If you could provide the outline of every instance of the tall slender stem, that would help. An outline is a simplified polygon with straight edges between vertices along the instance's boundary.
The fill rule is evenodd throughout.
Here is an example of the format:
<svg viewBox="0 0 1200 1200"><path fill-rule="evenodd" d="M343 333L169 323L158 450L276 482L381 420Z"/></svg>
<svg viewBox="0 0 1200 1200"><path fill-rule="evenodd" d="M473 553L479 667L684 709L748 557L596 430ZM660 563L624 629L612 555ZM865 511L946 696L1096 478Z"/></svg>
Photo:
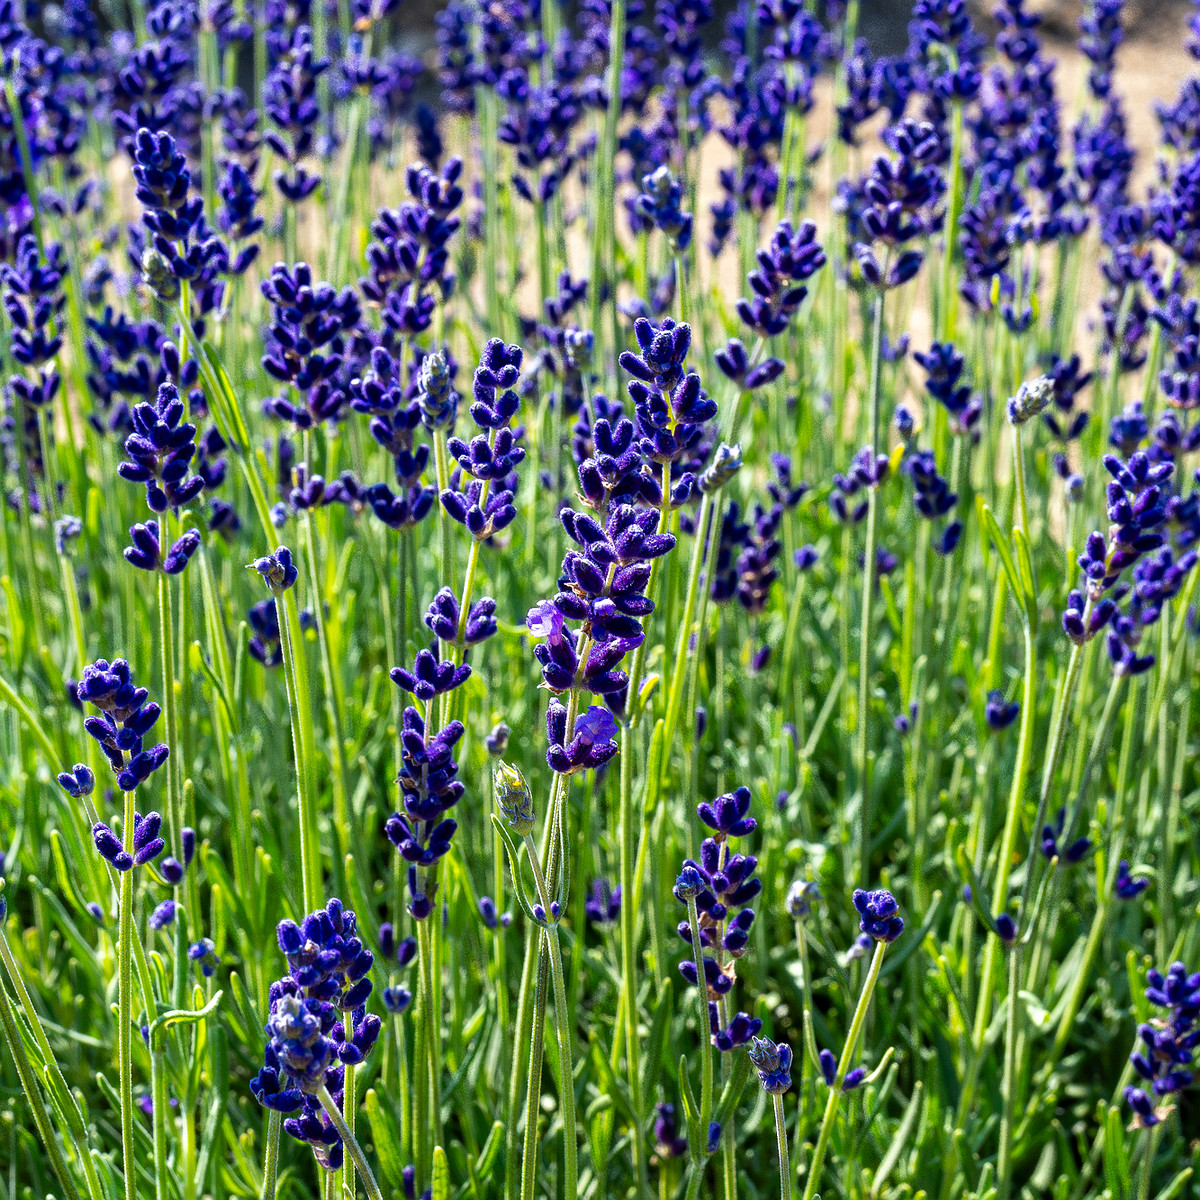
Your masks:
<svg viewBox="0 0 1200 1200"><path fill-rule="evenodd" d="M133 872L132 868L121 873L119 885L118 998L118 1027L119 1089L121 1108L122 1154L125 1200L137 1200L136 1161L134 1142L134 1105L132 1089L132 998ZM125 852L132 857L135 819L135 793L124 792L123 839Z"/></svg>
<svg viewBox="0 0 1200 1200"><path fill-rule="evenodd" d="M174 648L174 627L170 577L162 570L157 573L160 651L162 672L162 697L165 739L171 751L165 764L168 810L170 814L173 852L180 863L184 861L182 830L184 822L181 794L181 775L180 748L175 693ZM160 553L165 555L170 542L168 514L164 512L158 515ZM195 900L189 895L189 915L198 916Z"/></svg>
<svg viewBox="0 0 1200 1200"><path fill-rule="evenodd" d="M1017 1033L1017 999L1021 952L1018 945L1007 948L1008 966L1008 983L1002 1094L1002 1104L997 1171L997 1200L1008 1200L1012 1181L1012 1142L1016 1076L1015 1066Z"/></svg>
<svg viewBox="0 0 1200 1200"><path fill-rule="evenodd" d="M772 1095L773 1100L780 1173L780 1200L790 1200L792 1191L789 1152L783 1103L783 1096L780 1092Z"/></svg>
<svg viewBox="0 0 1200 1200"><path fill-rule="evenodd" d="M302 886L305 910L311 912L320 907L320 865L314 813L309 792L307 713L300 711L298 684L299 665L291 628L291 607L285 591L275 595L289 705L293 749L296 763Z"/></svg>
<svg viewBox="0 0 1200 1200"><path fill-rule="evenodd" d="M644 1115L637 1033L637 963L636 948L638 907L635 902L634 877L636 850L635 816L633 794L633 751L630 732L623 732L623 751L620 763L620 806L619 827L620 849L620 876L623 901L620 910L620 934L622 973L621 1008L624 1030L627 1076L633 1119L630 1135L638 1196L645 1200L648 1187L644 1136L640 1124Z"/></svg>
<svg viewBox="0 0 1200 1200"><path fill-rule="evenodd" d="M66 1200L80 1200L79 1193L66 1166L32 1067L30 1063L5 989L0 984L0 1021L15 1064L20 1082L53 1171L63 1190Z"/></svg>
<svg viewBox="0 0 1200 1200"><path fill-rule="evenodd" d="M363 1181L364 1187L370 1200L383 1200L381 1191L359 1143L347 1124L327 1088L323 1084L317 1096L331 1122L341 1138Z"/></svg>
<svg viewBox="0 0 1200 1200"><path fill-rule="evenodd" d="M539 1140L538 1121L540 1105L547 991L549 969L548 954L539 953L537 957L537 976L532 1015L532 1032L529 1053L520 1200L533 1200L536 1195L536 1168ZM539 939L539 947L544 945L544 939Z"/></svg>
<svg viewBox="0 0 1200 1200"><path fill-rule="evenodd" d="M857 727L857 762L860 792L859 827L859 868L861 880L870 878L870 862L872 811L869 747L869 716L873 601L876 585L876 549L878 518L878 488L872 484L868 494L867 526L862 589ZM868 433L872 455L878 453L882 337L884 328L884 294L882 290L876 293L872 342Z"/></svg>
<svg viewBox="0 0 1200 1200"><path fill-rule="evenodd" d="M263 1185L261 1200L274 1200L277 1180L280 1138L282 1123L282 1114L275 1110L271 1110L268 1116L265 1153L264 1158Z"/></svg>
<svg viewBox="0 0 1200 1200"><path fill-rule="evenodd" d="M819 1187L823 1163L835 1121L844 1082L854 1056L857 1042L864 1024L881 967L887 943L880 941L876 946L843 1049L834 1081L830 1087L824 1115L808 1173L803 1200L812 1200Z"/></svg>
<svg viewBox="0 0 1200 1200"><path fill-rule="evenodd" d="M696 992L697 1002L698 1035L700 1046L701 1088L700 1115L700 1137L706 1137L712 1114L713 1092L713 1069L709 1011L703 949L701 938L696 900L693 895L687 899L689 929L694 962L697 975Z"/></svg>

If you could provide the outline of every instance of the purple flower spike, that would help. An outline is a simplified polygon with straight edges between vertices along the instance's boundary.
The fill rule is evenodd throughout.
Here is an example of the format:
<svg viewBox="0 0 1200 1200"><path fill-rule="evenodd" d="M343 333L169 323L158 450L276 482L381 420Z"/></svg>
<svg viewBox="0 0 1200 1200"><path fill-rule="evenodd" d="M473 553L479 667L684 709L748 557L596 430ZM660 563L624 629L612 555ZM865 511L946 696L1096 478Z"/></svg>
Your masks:
<svg viewBox="0 0 1200 1200"><path fill-rule="evenodd" d="M1119 864L1118 871L1114 884L1114 892L1118 898L1124 901L1129 901L1137 898L1149 885L1149 879L1142 877L1135 878L1131 873L1129 862L1122 859Z"/></svg>
<svg viewBox="0 0 1200 1200"><path fill-rule="evenodd" d="M860 928L863 933L870 936L877 942L889 944L897 939L904 930L904 920L898 916L898 905L893 895L885 890L866 891L857 888L852 895L852 901L860 917Z"/></svg>
<svg viewBox="0 0 1200 1200"><path fill-rule="evenodd" d="M717 832L713 840L719 844L731 837L736 838L746 836L758 826L754 817L747 816L752 797L749 787L740 786L734 792L720 796L711 803L703 802L698 805L697 812L704 824Z"/></svg>
<svg viewBox="0 0 1200 1200"><path fill-rule="evenodd" d="M273 594L280 595L294 586L298 578L298 570L294 564L291 552L286 546L281 546L273 553L255 560L249 567L259 573Z"/></svg>
<svg viewBox="0 0 1200 1200"><path fill-rule="evenodd" d="M789 1045L773 1043L769 1038L756 1037L748 1052L753 1063L759 1074L761 1085L766 1093L776 1095L786 1092L791 1086L790 1068L792 1061L792 1053Z"/></svg>
<svg viewBox="0 0 1200 1200"><path fill-rule="evenodd" d="M987 695L984 714L987 727L994 732L1002 731L1010 726L1019 714L1021 705L1017 702L1006 703L1003 692L993 688Z"/></svg>

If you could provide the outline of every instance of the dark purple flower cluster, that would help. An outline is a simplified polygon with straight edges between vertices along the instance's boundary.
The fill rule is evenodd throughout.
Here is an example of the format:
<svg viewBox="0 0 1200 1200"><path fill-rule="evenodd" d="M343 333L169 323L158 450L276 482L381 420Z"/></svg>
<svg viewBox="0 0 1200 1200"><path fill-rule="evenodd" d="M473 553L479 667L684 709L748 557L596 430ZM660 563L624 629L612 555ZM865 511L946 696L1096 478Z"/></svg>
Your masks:
<svg viewBox="0 0 1200 1200"><path fill-rule="evenodd" d="M375 441L392 455L398 495L385 483L375 484L365 490L364 496L378 517L392 528L410 528L420 522L432 509L436 494L435 488L422 482L429 458L429 444L416 444L414 434L422 422L423 397L450 385L445 379L446 357L438 352L423 353L419 365L414 360L413 369L418 378L418 394L413 396L402 386L402 362L381 345L371 349L368 369L351 380L349 391L351 408L369 416L369 429Z"/></svg>
<svg viewBox="0 0 1200 1200"><path fill-rule="evenodd" d="M778 577L778 571L774 564L782 551L782 544L777 535L784 515L784 506L777 502L768 511L756 503L752 521L746 527L746 537L736 563L736 597L744 609L752 615L765 611L769 598L771 587Z"/></svg>
<svg viewBox="0 0 1200 1200"><path fill-rule="evenodd" d="M506 71L498 80L497 93L507 106L496 133L500 141L511 146L517 169L511 177L514 190L527 202L545 205L557 194L582 154L571 146L572 132L586 112L577 88L570 80L560 76L540 85L530 85L528 70L524 66Z"/></svg>
<svg viewBox="0 0 1200 1200"><path fill-rule="evenodd" d="M464 732L462 722L453 721L433 736L427 735L425 722L418 710L410 706L404 710L401 734L402 764L398 779L401 796L401 811L394 812L385 823L385 833L408 865L409 912L416 920L425 919L431 913L436 889L436 864L448 851L458 823L445 815L463 795L464 785L457 778L458 765L453 756L454 749ZM419 866L425 870L424 879L418 871Z"/></svg>
<svg viewBox="0 0 1200 1200"><path fill-rule="evenodd" d="M1165 521L1164 487L1175 472L1172 462L1152 462L1146 453L1137 451L1124 463L1114 455L1104 455L1104 465L1113 478L1108 487L1107 497L1110 532L1103 554L1096 534L1092 534L1078 564L1089 582L1089 590L1095 594L1112 587L1120 573L1163 544L1163 534L1154 531Z"/></svg>
<svg viewBox="0 0 1200 1200"><path fill-rule="evenodd" d="M791 1087L791 1078L792 1052L790 1046L782 1043L777 1044L765 1037L755 1037L748 1052L751 1060L758 1072L761 1085L765 1092L772 1095L781 1095Z"/></svg>
<svg viewBox="0 0 1200 1200"><path fill-rule="evenodd" d="M645 638L641 620L654 609L645 592L653 560L669 552L675 544L674 535L657 532L658 516L653 510L616 503L609 508L605 524L590 515L567 509L561 514L565 530L579 548L566 551L557 595L531 609L527 624L533 634L548 639L534 649L547 687L558 695L578 686L609 699L623 696L629 678L616 667L625 654L639 646ZM578 643L565 630L565 620L582 622Z"/></svg>
<svg viewBox="0 0 1200 1200"><path fill-rule="evenodd" d="M984 709L984 717L987 728L993 732L999 732L1011 726L1020 712L1020 703L1015 701L1011 702L1006 701L1004 694L1000 689L992 689L987 694Z"/></svg>
<svg viewBox="0 0 1200 1200"><path fill-rule="evenodd" d="M931 123L905 118L885 131L885 140L896 157L877 156L872 170L857 188L857 200L850 224L857 237L852 252L867 286L877 289L898 287L915 276L924 258L923 251L907 246L915 239L926 237L941 228L944 213L939 208L946 184L938 165L942 157L942 142L938 131ZM884 247L882 264L876 246Z"/></svg>
<svg viewBox="0 0 1200 1200"><path fill-rule="evenodd" d="M210 286L217 271L227 266L227 251L204 221L203 203L199 196L189 199L191 175L184 156L170 132L138 128L133 141L133 173L137 186L136 195L144 210L142 220L152 239L140 258L143 276L152 291L165 303L173 303L179 297L181 280ZM212 295L207 304L202 302L202 310L211 307Z"/></svg>
<svg viewBox="0 0 1200 1200"><path fill-rule="evenodd" d="M1190 265L1200 262L1200 154L1193 154L1175 165L1166 186L1155 194L1148 206L1152 232L1157 239L1171 250L1180 262Z"/></svg>
<svg viewBox="0 0 1200 1200"><path fill-rule="evenodd" d="M1092 379L1092 372L1082 372L1080 357L1075 353L1069 360L1054 356L1047 374L1053 383L1053 406L1042 413L1043 420L1053 436L1064 443L1078 439L1086 427L1089 419L1089 412L1075 409L1076 398Z"/></svg>
<svg viewBox="0 0 1200 1200"><path fill-rule="evenodd" d="M1091 0L1078 22L1080 36L1076 45L1091 64L1088 76L1089 89L1097 100L1106 100L1110 94L1116 54L1124 35L1121 23L1124 0Z"/></svg>
<svg viewBox="0 0 1200 1200"><path fill-rule="evenodd" d="M298 569L295 565L290 550L285 546L280 546L272 553L255 560L248 568L254 570L260 574L270 590L277 597L294 586L298 578Z"/></svg>
<svg viewBox="0 0 1200 1200"><path fill-rule="evenodd" d="M123 550L125 559L136 568L149 571L161 571L168 575L177 575L183 571L201 544L201 535L197 529L189 528L164 551L160 539L160 527L154 523L138 523L128 528L132 545Z"/></svg>
<svg viewBox="0 0 1200 1200"><path fill-rule="evenodd" d="M140 403L133 408L130 415L133 431L126 439L124 447L131 460L118 464L118 473L126 481L145 484L147 504L155 514L178 509L197 497L204 488L204 480L198 475L189 475L190 465L196 453L196 425L183 420L186 408L174 384L165 381L159 387L154 403Z"/></svg>
<svg viewBox="0 0 1200 1200"><path fill-rule="evenodd" d="M460 644L465 649L480 644L495 634L497 630L495 599L483 597L471 605L464 620L459 602L452 589L446 585L438 591L424 617L425 624L441 642Z"/></svg>
<svg viewBox="0 0 1200 1200"><path fill-rule="evenodd" d="M837 1061L832 1051L827 1048L822 1048L818 1055L818 1064L827 1087L833 1087L836 1081L837 1069ZM860 1066L848 1071L841 1085L841 1091L847 1092L857 1089L865 1079L867 1074L866 1068Z"/></svg>
<svg viewBox="0 0 1200 1200"><path fill-rule="evenodd" d="M833 476L833 488L829 497L829 507L836 519L843 523L857 524L867 515L868 502L865 496L851 508L846 502L866 489L881 487L890 475L890 459L885 455L876 455L870 446L865 446L853 458L848 473L835 472Z"/></svg>
<svg viewBox="0 0 1200 1200"><path fill-rule="evenodd" d="M332 898L326 907L310 914L299 924L285 919L277 928L278 945L288 960L289 973L271 985L264 1065L250 1083L252 1094L265 1107L291 1116L282 1124L288 1135L309 1144L322 1168L335 1171L343 1162L344 1148L318 1097L325 1089L340 1106L345 1067L361 1063L376 1041L381 1025L380 1017L366 1012L365 1005L373 987L368 976L374 957L358 936L355 913L343 910L340 900ZM348 1030L342 1016L350 1016Z"/></svg>
<svg viewBox="0 0 1200 1200"><path fill-rule="evenodd" d="M1115 672L1135 675L1150 668L1155 661L1152 655L1138 656L1135 649L1143 627L1156 621L1166 600L1177 594L1187 573L1197 562L1192 552L1176 563L1159 527L1167 520L1166 492L1175 468L1171 460L1155 462L1139 449L1124 463L1114 455L1106 455L1103 462L1113 478L1108 487L1108 515L1110 524L1107 538L1097 531L1089 535L1078 561L1085 580L1085 593L1072 590L1062 619L1064 630L1073 641L1082 644L1108 625L1107 649ZM1115 598L1104 594L1112 590L1124 571L1134 568L1134 585L1127 615L1119 613ZM1161 548L1167 552L1146 559Z"/></svg>
<svg viewBox="0 0 1200 1200"><path fill-rule="evenodd" d="M951 432L977 440L979 433L977 426L982 410L982 401L962 379L966 360L953 344L934 342L928 352L915 352L913 358L926 372L925 390L947 411Z"/></svg>
<svg viewBox="0 0 1200 1200"><path fill-rule="evenodd" d="M523 357L522 347L492 337L485 346L474 376L470 414L480 432L468 442L452 435L447 441L447 448L457 465L440 499L446 513L479 540L489 539L512 523L516 515L514 497L519 481L516 469L526 456L521 441L523 430L511 424L521 405L516 389ZM437 394L431 389L424 401L427 413L436 411L443 422L445 412L454 408L447 394L449 383L440 375ZM471 480L464 489L464 477Z"/></svg>
<svg viewBox="0 0 1200 1200"><path fill-rule="evenodd" d="M132 792L166 761L169 751L164 743L143 750L143 738L158 720L161 710L159 704L148 700L148 690L133 685L128 663L120 658L111 662L102 659L84 667L76 692L79 703L91 703L102 715L85 717L85 730L97 741L117 776L117 787L124 792Z"/></svg>
<svg viewBox="0 0 1200 1200"><path fill-rule="evenodd" d="M696 905L709 1010L711 1037L718 1050L727 1051L750 1042L762 1028L762 1021L739 1011L722 1027L721 1022L725 1001L735 982L736 960L746 953L756 913L749 906L761 890L761 882L755 875L757 860L753 855L731 854L728 840L749 835L756 827L756 821L748 815L751 798L750 789L743 787L697 807L698 816L714 833L702 842L699 860L686 859L674 890L679 900L694 899ZM690 958L680 963L680 973L693 987L699 984L695 962ZM689 920L684 920L676 927L680 937L691 947L692 934Z"/></svg>
<svg viewBox="0 0 1200 1200"><path fill-rule="evenodd" d="M161 854L165 847L164 839L159 836L163 819L156 811L144 815L135 812L130 851L124 848L122 842L109 825L98 821L92 828L93 841L99 854L117 871L122 873L151 862Z"/></svg>
<svg viewBox="0 0 1200 1200"><path fill-rule="evenodd" d="M236 248L236 254L229 261L225 272L231 275L243 275L257 259L261 246L253 242L237 247L236 243L245 243L263 228L264 219L255 212L260 195L253 185L252 176L240 162L232 159L226 162L218 187L223 206L217 216L218 227Z"/></svg>
<svg viewBox="0 0 1200 1200"><path fill-rule="evenodd" d="M634 322L634 332L640 352L623 351L618 362L632 377L626 388L634 407L638 451L647 462L658 466L658 477L643 474L639 485L642 502L660 508L667 500L673 508L683 506L694 494L697 470L710 450L705 427L717 414L717 404L705 393L698 373L684 369L691 342L691 326L665 319L657 329L648 319L640 318Z"/></svg>
<svg viewBox="0 0 1200 1200"><path fill-rule="evenodd" d="M944 101L969 102L978 95L981 84L980 62L986 42L973 28L966 0L915 0L909 27L909 58L912 63L919 90Z"/></svg>
<svg viewBox="0 0 1200 1200"><path fill-rule="evenodd" d="M1200 1042L1200 1030L1196 1023L1200 1013L1200 973L1188 974L1183 962L1174 962L1165 975L1153 969L1148 972L1145 996L1151 1005L1164 1010L1165 1015L1138 1026L1138 1036L1144 1048L1130 1054L1130 1061L1138 1075L1149 1084L1152 1096L1141 1087L1127 1086L1124 1095L1134 1113L1134 1124L1144 1129L1157 1124L1169 1114L1171 1107L1165 1103L1168 1098L1190 1086L1193 1080L1194 1049Z"/></svg>
<svg viewBox="0 0 1200 1200"><path fill-rule="evenodd" d="M860 931L878 942L890 944L898 938L904 929L904 921L898 914L898 904L890 892L882 889L871 891L856 888L852 895L852 902L860 917Z"/></svg>
<svg viewBox="0 0 1200 1200"><path fill-rule="evenodd" d="M590 706L577 716L571 729L567 728L569 709L553 697L548 707L546 720L548 744L547 761L553 771L567 776L586 770L596 770L612 759L618 753L616 720L608 709L600 706Z"/></svg>
<svg viewBox="0 0 1200 1200"><path fill-rule="evenodd" d="M54 360L63 343L57 325L63 308L62 279L67 267L62 247L56 244L48 246L43 257L33 234L26 234L19 242L13 263L0 263L0 284L3 288L2 300L11 331L10 354L15 363L32 371L35 377L32 381L19 373L10 377L9 386L19 403L35 410L51 402L57 393L60 379Z"/></svg>
<svg viewBox="0 0 1200 1200"><path fill-rule="evenodd" d="M1167 403L1176 409L1190 411L1200 407L1200 304L1194 296L1186 299L1173 292L1164 305L1151 311L1150 317L1162 328L1168 352L1168 359L1159 375L1159 386Z"/></svg>
<svg viewBox="0 0 1200 1200"><path fill-rule="evenodd" d="M837 121L838 137L849 146L858 146L858 128L877 113L886 110L893 122L901 117L914 85L912 66L907 56L875 56L867 39L859 37L843 63L846 91L846 100L837 107Z"/></svg>
<svg viewBox="0 0 1200 1200"><path fill-rule="evenodd" d="M747 281L753 293L752 299L739 299L737 310L744 324L754 332L765 337L776 336L785 330L807 294L805 283L827 262L824 250L816 238L816 227L812 221L805 221L795 231L789 221L781 221L777 227L768 246L757 252L758 267L747 275Z"/></svg>
<svg viewBox="0 0 1200 1200"><path fill-rule="evenodd" d="M415 938L409 936L396 941L394 928L391 923L385 922L380 925L379 936L379 947L383 962L389 964L394 963L402 969L410 965L418 954L418 944ZM394 1016L399 1015L408 1008L412 1000L412 994L409 988L399 983L382 989L381 998L388 1013Z"/></svg>
<svg viewBox="0 0 1200 1200"><path fill-rule="evenodd" d="M393 667L389 673L393 682L404 691L410 693L419 703L428 704L434 697L442 695L460 686L470 677L471 671L469 664L457 665L451 661L439 660L435 652L429 649L423 649L417 653L412 670L400 667Z"/></svg>
<svg viewBox="0 0 1200 1200"><path fill-rule="evenodd" d="M301 261L292 268L277 262L260 286L262 294L273 306L271 323L267 327L262 367L275 379L297 391L303 400L299 404L286 395L273 398L265 404L269 414L304 429L336 418L345 400L345 392L337 385L335 377L341 367L344 348L343 333L359 324L360 310L352 288L347 287L338 292L328 283L314 283L310 266Z"/></svg>
<svg viewBox="0 0 1200 1200"><path fill-rule="evenodd" d="M276 605L273 600L261 600L250 607L248 614L248 619L252 632L247 649L253 659L266 667L276 667L282 663L282 653L281 636Z"/></svg>
<svg viewBox="0 0 1200 1200"><path fill-rule="evenodd" d="M622 895L622 890L620 886L613 888L607 878L600 877L593 880L590 892L585 902L585 916L588 922L599 929L616 923L619 919Z"/></svg>
<svg viewBox="0 0 1200 1200"><path fill-rule="evenodd" d="M683 189L682 184L671 172L667 166L663 165L643 177L641 183L642 189L635 202L638 214L647 222L660 230L666 237L673 253L678 254L690 245L692 234L693 218L691 213L682 210Z"/></svg>
<svg viewBox="0 0 1200 1200"><path fill-rule="evenodd" d="M1117 898L1124 901L1131 901L1143 892L1149 885L1149 879L1144 877L1133 877L1130 866L1127 860L1122 859L1119 863L1116 877L1114 881L1114 892Z"/></svg>
<svg viewBox="0 0 1200 1200"><path fill-rule="evenodd" d="M220 959L216 952L215 943L207 937L190 944L187 950L187 957L195 966L203 978L212 978L220 964Z"/></svg>
<svg viewBox="0 0 1200 1200"><path fill-rule="evenodd" d="M380 309L386 327L396 335L407 336L429 329L437 303L446 301L454 291L455 278L449 267L449 242L461 223L455 212L463 201L463 191L458 182L464 166L461 159L454 157L438 173L423 164L411 164L406 171L406 185L411 199L396 209L382 208L371 226L372 241L365 252L369 275L359 280L365 300Z"/></svg>
<svg viewBox="0 0 1200 1200"><path fill-rule="evenodd" d="M1053 824L1045 824L1042 829L1040 847L1042 854L1048 859L1057 857L1067 864L1075 864L1082 860L1091 848L1092 842L1085 836L1074 839L1064 846L1060 844L1063 839L1066 819L1066 809L1061 807Z"/></svg>
<svg viewBox="0 0 1200 1200"><path fill-rule="evenodd" d="M660 1159L680 1158L688 1152L687 1137L681 1136L675 1109L672 1104L663 1102L656 1105L653 1129L654 1133L656 1153Z"/></svg>
<svg viewBox="0 0 1200 1200"><path fill-rule="evenodd" d="M317 85L319 78L331 65L328 57L317 58L314 54L311 28L300 24L293 31L263 85L264 112L274 128L265 131L264 139L286 166L274 171L273 180L281 195L290 203L298 203L312 194L321 182L320 176L310 173L302 163L312 152L315 129L320 116Z"/></svg>
<svg viewBox="0 0 1200 1200"><path fill-rule="evenodd" d="M958 500L957 493L951 492L947 480L940 474L932 451L924 450L911 452L905 463L905 470L912 480L914 489L914 507L920 516L930 521L936 521L953 512ZM936 551L943 555L951 553L957 545L962 529L961 520L950 520L934 543Z"/></svg>
<svg viewBox="0 0 1200 1200"><path fill-rule="evenodd" d="M785 331L808 293L804 284L826 261L823 248L816 238L815 224L807 220L796 231L787 220L779 223L769 245L757 251L758 267L746 276L753 297L739 299L737 309L742 322L754 333L763 338L775 336ZM752 366L741 340L733 338L715 355L720 370L748 392L776 380L783 372L785 364L777 358L769 358Z"/></svg>

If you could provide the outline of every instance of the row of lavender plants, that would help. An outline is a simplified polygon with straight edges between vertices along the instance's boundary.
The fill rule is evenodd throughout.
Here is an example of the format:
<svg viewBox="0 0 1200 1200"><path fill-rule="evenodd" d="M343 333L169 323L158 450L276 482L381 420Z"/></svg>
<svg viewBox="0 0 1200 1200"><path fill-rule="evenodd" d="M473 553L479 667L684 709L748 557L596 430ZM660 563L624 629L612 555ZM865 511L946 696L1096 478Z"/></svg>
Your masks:
<svg viewBox="0 0 1200 1200"><path fill-rule="evenodd" d="M963 0L915 0L903 54L879 55L858 33L857 0L741 0L719 21L711 0L447 0L424 58L405 49L415 17L392 0L0 0L0 384L3 393L0 650L0 1184L6 1196L64 1200L741 1198L1161 1200L1196 1194L1192 1049L1200 1039L1198 785L1193 755L1200 424L1200 76L1158 107L1155 144L1132 146L1117 78L1123 0L1088 0L1068 57L1083 64L1080 87L1064 89L1033 0L974 14ZM1200 14L1175 33L1200 60Z"/></svg>

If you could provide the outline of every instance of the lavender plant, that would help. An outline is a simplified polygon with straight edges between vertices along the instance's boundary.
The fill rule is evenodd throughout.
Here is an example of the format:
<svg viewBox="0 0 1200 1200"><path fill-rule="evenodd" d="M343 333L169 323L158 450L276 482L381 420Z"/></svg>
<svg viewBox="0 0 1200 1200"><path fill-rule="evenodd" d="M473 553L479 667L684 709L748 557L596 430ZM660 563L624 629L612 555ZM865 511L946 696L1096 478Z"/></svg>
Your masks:
<svg viewBox="0 0 1200 1200"><path fill-rule="evenodd" d="M145 1200L620 1197L935 1197L939 1200L1171 1200L1195 1190L1196 897L1194 744L1200 441L1200 12L1158 5L1154 58L1123 0L1085 0L1074 47L1045 4L918 0L885 48L869 5L769 0L448 1L421 43L414 14L387 0L46 5L0 0L0 1019L0 1171L12 1196Z"/></svg>

